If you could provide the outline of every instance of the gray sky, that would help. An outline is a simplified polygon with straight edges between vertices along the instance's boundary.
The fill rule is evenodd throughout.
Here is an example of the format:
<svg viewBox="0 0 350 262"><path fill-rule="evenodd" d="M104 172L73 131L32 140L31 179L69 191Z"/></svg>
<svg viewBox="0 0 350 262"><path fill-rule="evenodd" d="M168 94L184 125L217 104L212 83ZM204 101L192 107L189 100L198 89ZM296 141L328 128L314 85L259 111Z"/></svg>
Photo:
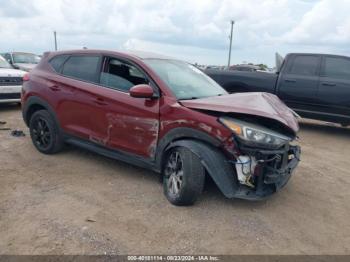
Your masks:
<svg viewBox="0 0 350 262"><path fill-rule="evenodd" d="M59 49L74 49L83 47L109 49L129 49L155 52L180 58L188 61L209 64L226 64L228 52L230 19L235 19L232 59L233 63L248 62L274 64L274 53L277 51L284 55L289 52L321 52L350 55L350 0L186 0L105 0L101 1L83 0L0 0L0 52L11 51L26 51L40 53L54 49L53 30L57 30Z"/></svg>

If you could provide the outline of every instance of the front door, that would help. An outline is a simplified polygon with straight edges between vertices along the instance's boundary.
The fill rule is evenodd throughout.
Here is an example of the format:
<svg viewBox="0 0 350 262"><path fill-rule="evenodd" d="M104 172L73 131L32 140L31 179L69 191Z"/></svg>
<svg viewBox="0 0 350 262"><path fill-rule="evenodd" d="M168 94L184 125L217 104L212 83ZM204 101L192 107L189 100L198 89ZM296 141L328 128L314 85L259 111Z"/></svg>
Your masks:
<svg viewBox="0 0 350 262"><path fill-rule="evenodd" d="M98 143L111 148L138 155L147 158L154 158L158 138L159 124L159 98L152 99L134 98L129 95L129 91L132 86L139 84L151 84L147 76L136 66L117 58L104 57L103 68L100 77L100 88L96 98L101 102L96 105L94 119L91 125L94 130L96 137L92 138Z"/></svg>

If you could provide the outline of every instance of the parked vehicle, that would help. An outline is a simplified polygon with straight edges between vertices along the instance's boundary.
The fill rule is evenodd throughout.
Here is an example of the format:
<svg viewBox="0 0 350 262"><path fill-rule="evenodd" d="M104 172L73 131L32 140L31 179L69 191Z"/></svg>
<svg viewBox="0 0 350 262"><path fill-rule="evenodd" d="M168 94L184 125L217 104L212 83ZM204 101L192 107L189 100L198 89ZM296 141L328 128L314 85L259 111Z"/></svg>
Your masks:
<svg viewBox="0 0 350 262"><path fill-rule="evenodd" d="M243 65L236 65L230 66L229 70L242 71L252 72L261 71L259 66L246 64L241 64Z"/></svg>
<svg viewBox="0 0 350 262"><path fill-rule="evenodd" d="M11 52L7 53L3 53L2 55L13 67L13 68L22 70L26 71L30 71L32 69L38 64L40 60L40 56L31 53L17 52Z"/></svg>
<svg viewBox="0 0 350 262"><path fill-rule="evenodd" d="M229 198L260 199L274 193L286 184L299 160L300 147L292 144L298 130L298 123L292 111L275 96L271 94L258 93L230 95L203 72L190 64L177 60L150 54L131 54L99 50L77 50L75 51L45 53L37 67L32 70L24 83L22 96L24 121L29 127L34 146L42 153L52 154L61 150L64 143L70 143L112 158L117 159L161 173L163 177L164 192L168 200L175 205L189 205L195 202L203 189L206 174L213 179L223 194Z"/></svg>
<svg viewBox="0 0 350 262"><path fill-rule="evenodd" d="M204 71L230 93L243 92L266 92L275 94L290 107L303 117L339 123L345 126L350 124L350 57L321 54L298 54L296 53L287 55L277 73L273 74L269 74L258 72L219 71L211 70Z"/></svg>
<svg viewBox="0 0 350 262"><path fill-rule="evenodd" d="M20 102L21 91L22 85L22 79L26 72L19 70L13 69L9 63L1 56L0 57L0 103Z"/></svg>

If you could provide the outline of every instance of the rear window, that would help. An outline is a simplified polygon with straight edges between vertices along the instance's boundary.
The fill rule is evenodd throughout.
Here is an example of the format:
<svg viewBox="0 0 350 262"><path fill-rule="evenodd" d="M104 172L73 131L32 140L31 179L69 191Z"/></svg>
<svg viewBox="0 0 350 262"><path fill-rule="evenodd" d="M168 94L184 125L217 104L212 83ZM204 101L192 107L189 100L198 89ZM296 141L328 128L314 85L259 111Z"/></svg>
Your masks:
<svg viewBox="0 0 350 262"><path fill-rule="evenodd" d="M60 56L56 56L49 61L49 63L53 68L56 72L60 72L63 64L69 56L70 55L58 55Z"/></svg>
<svg viewBox="0 0 350 262"><path fill-rule="evenodd" d="M349 59L333 57L326 57L325 62L325 68L324 70L325 76L330 77L344 79L350 79L350 61Z"/></svg>
<svg viewBox="0 0 350 262"><path fill-rule="evenodd" d="M303 75L307 75L312 76L316 75L319 62L319 57L315 56L296 56L294 60L291 68L289 73L294 74Z"/></svg>
<svg viewBox="0 0 350 262"><path fill-rule="evenodd" d="M66 76L86 81L91 82L97 83L98 81L99 70L100 58L99 56L85 56L81 55L79 56L73 56L69 57L67 61L63 64L62 74Z"/></svg>

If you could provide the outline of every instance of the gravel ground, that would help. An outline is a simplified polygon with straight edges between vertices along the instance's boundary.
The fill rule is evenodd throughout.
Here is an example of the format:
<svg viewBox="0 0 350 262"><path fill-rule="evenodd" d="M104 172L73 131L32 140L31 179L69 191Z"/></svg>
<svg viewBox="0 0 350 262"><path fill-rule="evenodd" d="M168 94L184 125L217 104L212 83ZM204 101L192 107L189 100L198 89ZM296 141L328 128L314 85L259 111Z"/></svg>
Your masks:
<svg viewBox="0 0 350 262"><path fill-rule="evenodd" d="M350 161L350 129L331 124L312 121L302 121L300 134L302 150L302 161L286 188L269 199L261 202L250 202L239 200L228 200L210 183L198 203L191 207L174 207L164 198L158 176L154 173L75 148L69 148L60 154L49 156L38 153L31 143L28 130L22 121L20 107L11 105L0 105L0 121L7 121L6 125L0 127L21 128L27 135L23 137L11 137L9 131L0 131L0 254L183 254L350 254L350 192L349 188L350 172L348 165Z"/></svg>

